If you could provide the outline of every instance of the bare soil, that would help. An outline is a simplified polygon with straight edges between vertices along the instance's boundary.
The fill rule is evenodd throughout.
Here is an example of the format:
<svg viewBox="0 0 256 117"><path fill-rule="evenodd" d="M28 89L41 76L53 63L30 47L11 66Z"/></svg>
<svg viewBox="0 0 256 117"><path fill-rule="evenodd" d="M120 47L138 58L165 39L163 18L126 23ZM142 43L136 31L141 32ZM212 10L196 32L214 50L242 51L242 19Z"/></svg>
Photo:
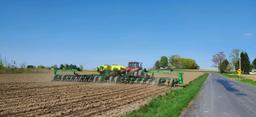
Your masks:
<svg viewBox="0 0 256 117"><path fill-rule="evenodd" d="M0 116L98 116L102 117L119 116L124 113L132 111L139 108L141 106L147 104L153 97L164 94L167 91L171 89L164 86L158 86L135 84L118 84L96 83L67 82L56 81L52 81L53 74L49 73L25 73L23 74L0 74ZM196 72L185 72L184 77L185 83L187 83L204 73ZM157 77L171 77L169 78L177 77L177 75L161 75ZM87 73L93 73L91 72L84 72Z"/></svg>
<svg viewBox="0 0 256 117"><path fill-rule="evenodd" d="M51 82L53 78L53 72L52 74L49 70L48 72L40 73L23 73L7 74L0 74L0 80L1 84L3 82ZM88 70L80 72L77 74L98 74L97 71L91 71ZM74 73L70 73L68 74L72 74Z"/></svg>
<svg viewBox="0 0 256 117"><path fill-rule="evenodd" d="M51 83L19 82L10 82L8 83L1 83L0 88L0 116L116 116L127 111L131 111L142 104L146 100L148 100L155 96L162 94L170 88L165 87L161 87L145 85L128 85L124 84L104 85L82 83L58 84ZM128 107L133 105L132 109L125 109L126 104ZM116 109L123 111L112 111Z"/></svg>
<svg viewBox="0 0 256 117"><path fill-rule="evenodd" d="M53 73L52 75L49 71L48 73L24 73L8 74L0 74L0 83L7 82L50 82L52 80L53 76Z"/></svg>

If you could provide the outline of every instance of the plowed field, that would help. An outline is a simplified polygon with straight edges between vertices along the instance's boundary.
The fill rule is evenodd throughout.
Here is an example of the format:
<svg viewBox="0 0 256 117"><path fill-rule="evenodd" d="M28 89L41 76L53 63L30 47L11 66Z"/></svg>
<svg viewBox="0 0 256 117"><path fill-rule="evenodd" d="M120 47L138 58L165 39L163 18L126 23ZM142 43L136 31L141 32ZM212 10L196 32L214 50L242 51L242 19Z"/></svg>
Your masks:
<svg viewBox="0 0 256 117"><path fill-rule="evenodd" d="M43 83L37 82L2 82L0 85L0 116L116 116L127 111L130 111L145 103L153 97L162 94L170 88L165 87L161 87L145 85L141 85L111 84L99 84L77 83L70 83L42 82Z"/></svg>
<svg viewBox="0 0 256 117"><path fill-rule="evenodd" d="M138 84L119 84L97 83L88 83L70 82L52 81L52 73L26 73L24 74L0 74L0 116L104 116L102 117L118 116L123 113L137 109L141 106L148 103L153 97L163 94L170 88L163 86L142 85ZM193 80L202 73L186 72L185 71L184 76L185 84ZM155 75L158 77L168 77L173 78L178 76L175 75Z"/></svg>

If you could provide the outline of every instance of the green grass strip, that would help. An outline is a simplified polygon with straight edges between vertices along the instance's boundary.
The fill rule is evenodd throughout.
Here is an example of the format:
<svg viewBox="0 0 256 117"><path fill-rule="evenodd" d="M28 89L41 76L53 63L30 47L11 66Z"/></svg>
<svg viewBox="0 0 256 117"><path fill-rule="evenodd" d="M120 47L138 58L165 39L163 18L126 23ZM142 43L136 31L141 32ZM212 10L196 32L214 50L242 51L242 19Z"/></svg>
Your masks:
<svg viewBox="0 0 256 117"><path fill-rule="evenodd" d="M223 73L222 75L225 77L233 79L242 83L254 86L256 86L256 81L255 81L251 79L247 79L246 77L242 76L239 77L239 76L235 74Z"/></svg>
<svg viewBox="0 0 256 117"><path fill-rule="evenodd" d="M154 99L148 104L135 111L129 113L123 116L124 117L177 117L180 115L184 108L186 108L190 102L197 94L201 88L204 82L207 78L208 77L208 73L203 74L205 75L200 76L189 84L189 85L184 88L179 89L175 90L172 90L166 93L167 94L163 96L159 96Z"/></svg>

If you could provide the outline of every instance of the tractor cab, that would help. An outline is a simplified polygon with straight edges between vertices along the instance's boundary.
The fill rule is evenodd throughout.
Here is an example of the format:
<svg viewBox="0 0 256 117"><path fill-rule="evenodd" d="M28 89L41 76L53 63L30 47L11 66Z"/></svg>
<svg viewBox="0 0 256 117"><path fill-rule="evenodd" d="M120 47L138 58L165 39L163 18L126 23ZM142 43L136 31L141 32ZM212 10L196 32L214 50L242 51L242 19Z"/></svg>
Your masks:
<svg viewBox="0 0 256 117"><path fill-rule="evenodd" d="M137 68L142 68L142 63L138 62L129 62L128 65L128 67Z"/></svg>
<svg viewBox="0 0 256 117"><path fill-rule="evenodd" d="M126 72L137 72L142 69L142 63L138 62L129 62L128 65L127 69L126 67Z"/></svg>

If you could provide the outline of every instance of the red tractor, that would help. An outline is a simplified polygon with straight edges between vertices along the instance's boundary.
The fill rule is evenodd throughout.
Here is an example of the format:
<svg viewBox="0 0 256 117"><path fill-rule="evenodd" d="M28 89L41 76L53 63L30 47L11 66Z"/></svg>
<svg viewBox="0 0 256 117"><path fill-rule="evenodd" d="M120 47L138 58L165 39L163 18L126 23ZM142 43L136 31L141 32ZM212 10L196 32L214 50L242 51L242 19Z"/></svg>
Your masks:
<svg viewBox="0 0 256 117"><path fill-rule="evenodd" d="M137 62L129 62L127 67L126 68L126 75L130 76L139 77L145 77L146 73L145 75L146 69L143 69L142 64L143 63Z"/></svg>
<svg viewBox="0 0 256 117"><path fill-rule="evenodd" d="M112 81L126 83L135 83L133 82L140 83L138 82L145 83L146 81L150 82L154 79L153 76L148 75L146 69L143 68L141 62L137 62L136 61L132 62L128 62L128 66L126 67L125 67L121 65L111 65L113 66L106 65L100 66L99 65L98 70L100 73L101 77L110 81L110 82Z"/></svg>

